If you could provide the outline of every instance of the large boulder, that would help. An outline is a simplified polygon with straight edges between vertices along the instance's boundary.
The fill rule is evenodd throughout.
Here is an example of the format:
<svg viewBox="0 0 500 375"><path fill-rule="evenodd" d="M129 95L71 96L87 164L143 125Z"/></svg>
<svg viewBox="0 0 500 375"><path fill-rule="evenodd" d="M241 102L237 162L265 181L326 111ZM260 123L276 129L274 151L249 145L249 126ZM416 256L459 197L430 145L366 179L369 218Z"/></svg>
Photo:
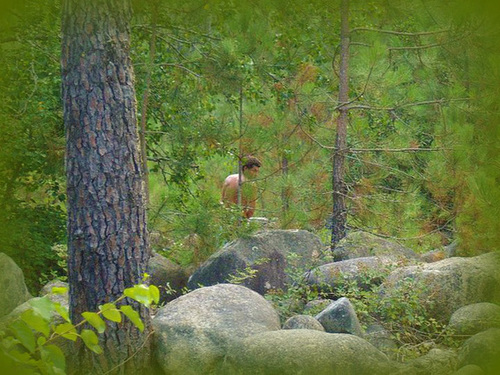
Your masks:
<svg viewBox="0 0 500 375"><path fill-rule="evenodd" d="M147 272L150 276L150 283L158 287L160 291L160 304L170 301L181 295L182 291L187 285L188 275L180 266L163 256L155 252L153 252L148 264Z"/></svg>
<svg viewBox="0 0 500 375"><path fill-rule="evenodd" d="M337 285L354 282L360 288L364 290L369 290L375 286L380 285L385 278L389 275L391 267L396 264L392 259L385 257L362 257L325 264L315 268L306 273L306 282L310 285L316 286L327 291L334 289Z"/></svg>
<svg viewBox="0 0 500 375"><path fill-rule="evenodd" d="M0 253L0 284L2 288L2 292L0 296L0 317L6 316L17 307L32 297L28 291L24 280L24 276L22 271L12 259L4 253Z"/></svg>
<svg viewBox="0 0 500 375"><path fill-rule="evenodd" d="M243 285L261 294L273 289L284 289L288 280L285 270L289 263L288 257L291 253L296 255L296 262L293 266L304 267L319 260L324 247L320 239L312 233L302 230L273 230L259 232L254 235L231 242L211 256L189 279L188 286L192 290L200 286L207 286L231 281L231 277L238 276L241 271L255 270L248 272L248 277L243 277L238 281Z"/></svg>
<svg viewBox="0 0 500 375"><path fill-rule="evenodd" d="M390 373L392 369L387 357L366 341L356 336L345 334L332 334L314 330L299 329L295 330L284 330L260 333L249 337L232 347L226 359L226 374L237 375L297 375L301 374L328 375L338 374L347 375L359 375L368 374L373 375Z"/></svg>
<svg viewBox="0 0 500 375"><path fill-rule="evenodd" d="M172 375L179 374L206 374L217 372L229 347L233 346L238 341L259 333L280 329L280 321L278 315L269 302L257 293L245 287L231 284L219 284L214 286L201 288L191 292L169 303L159 310L153 321L155 332L155 353L158 364L165 372Z"/></svg>
<svg viewBox="0 0 500 375"><path fill-rule="evenodd" d="M367 327L365 333L363 337L374 346L381 351L386 354L389 358L394 359L397 357L398 346L396 342L392 337L390 332L381 325L377 323L373 323Z"/></svg>
<svg viewBox="0 0 500 375"><path fill-rule="evenodd" d="M447 323L454 312L463 306L480 302L500 302L500 275L498 271L500 264L500 253L494 252L470 258L455 257L432 263L400 268L393 271L381 285L381 293L388 301L392 298L398 298L406 293L413 293L418 300L418 305L426 309L429 315L443 323Z"/></svg>
<svg viewBox="0 0 500 375"><path fill-rule="evenodd" d="M43 286L40 292L40 296L46 296L53 302L58 303L67 308L69 307L69 283L59 280L52 280Z"/></svg>
<svg viewBox="0 0 500 375"><path fill-rule="evenodd" d="M333 333L346 333L356 335L362 337L362 329L354 308L348 298L343 297L333 302L324 310L317 315L316 315L315 319L319 321L325 329L326 332Z"/></svg>
<svg viewBox="0 0 500 375"><path fill-rule="evenodd" d="M460 367L463 367L467 365L475 365L480 367L486 375L495 375L500 374L500 329L496 328L492 328L477 334L471 337L463 343L458 353L459 357Z"/></svg>
<svg viewBox="0 0 500 375"><path fill-rule="evenodd" d="M490 328L500 328L500 307L499 305L487 302L483 302L464 306L453 313L448 324L447 328L451 330L454 334L463 335L469 335L471 336L482 331L484 331Z"/></svg>
<svg viewBox="0 0 500 375"><path fill-rule="evenodd" d="M421 375L438 374L436 375L453 374L458 362L457 354L452 350L435 348L432 349L426 354L406 362L402 365L400 371L396 374L407 375Z"/></svg>
<svg viewBox="0 0 500 375"><path fill-rule="evenodd" d="M356 258L376 256L390 258L403 261L407 259L418 260L419 256L410 249L403 246L395 242L390 241L362 231L358 231L354 232L351 232L338 243L333 252L334 260L337 261Z"/></svg>

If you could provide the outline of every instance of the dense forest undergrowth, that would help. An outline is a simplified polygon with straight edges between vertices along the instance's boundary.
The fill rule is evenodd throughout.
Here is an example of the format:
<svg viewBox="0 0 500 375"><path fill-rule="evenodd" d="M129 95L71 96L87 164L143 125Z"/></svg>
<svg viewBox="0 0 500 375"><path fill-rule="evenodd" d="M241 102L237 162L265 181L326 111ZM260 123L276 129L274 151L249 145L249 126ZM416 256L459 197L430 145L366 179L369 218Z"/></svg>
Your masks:
<svg viewBox="0 0 500 375"><path fill-rule="evenodd" d="M125 288L141 282L150 249L162 254L190 273L228 241L247 237L261 228L259 224L242 220L240 208L220 203L224 177L239 172L247 154L259 158L263 164L253 184L257 187L256 217L268 219L267 229L304 229L319 235L326 249L332 249L341 237L359 230L403 245L420 254L453 244L456 256L472 256L497 250L500 243L500 145L498 9L494 2L438 1L239 1L204 0L79 2L75 0L25 0L0 3L0 249L22 268L30 292L35 296L50 279L69 280L70 292L69 320L76 324L83 311L96 313L105 303L118 299L125 304L120 314L134 317L124 322L127 342L121 346L117 326L111 324L100 339L104 348L120 347L119 357L101 356L104 369L128 360L132 352L149 357L137 347L153 333L148 305L158 301L158 289L139 286L139 294L147 289L146 307L134 303L137 313L125 301ZM337 293L350 296L365 324L371 321L373 311L397 322L406 307L424 333L412 331L404 338L412 349L437 336L444 342L443 326L432 321L409 294L398 295L382 307L376 297L346 284ZM284 315L297 312L291 304L307 297L319 297L318 291L296 282L284 295L269 296ZM91 353L81 349L76 357L85 362ZM135 329L143 323L143 336Z"/></svg>
<svg viewBox="0 0 500 375"><path fill-rule="evenodd" d="M332 176L340 74L340 4L316 2L245 2L237 4L216 1L166 4L152 1L134 3L131 53L136 75L139 132L146 146L149 191L148 222L153 248L184 266L200 263L224 243L257 228L238 224L238 214L220 205L220 192L225 176L238 171L238 158L251 153L264 162L257 183L259 194L256 216L269 217L274 228L298 228L313 231L329 242L332 212ZM497 249L498 243L498 149L498 59L496 27L486 15L495 5L485 3L483 9L461 2L456 4L436 2L369 2L350 4L349 104L344 196L347 208L347 231L359 229L401 242L420 253L458 241L463 256ZM64 133L60 95L60 3L26 1L2 11L1 67L0 84L2 88L0 172L0 247L23 268L33 294L47 281L64 275L65 220Z"/></svg>

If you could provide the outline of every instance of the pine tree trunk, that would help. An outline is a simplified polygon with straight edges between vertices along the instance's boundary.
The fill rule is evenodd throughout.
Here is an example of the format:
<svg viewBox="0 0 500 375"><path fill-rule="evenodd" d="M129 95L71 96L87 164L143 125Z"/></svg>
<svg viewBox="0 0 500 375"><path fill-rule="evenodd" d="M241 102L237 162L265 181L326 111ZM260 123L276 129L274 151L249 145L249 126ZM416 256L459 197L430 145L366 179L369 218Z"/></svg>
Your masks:
<svg viewBox="0 0 500 375"><path fill-rule="evenodd" d="M333 206L332 225L331 248L333 249L340 239L345 238L346 230L347 213L345 199L346 194L345 175L345 159L348 117L348 109L347 105L349 96L348 72L349 64L349 22L348 18L349 14L349 0L342 0L341 5L341 50L340 61L339 84L339 114L337 120L337 127L335 149L333 159L333 174L332 178L333 192Z"/></svg>
<svg viewBox="0 0 500 375"><path fill-rule="evenodd" d="M134 76L129 53L129 23L131 15L130 1L119 0L97 1L64 0L62 20L62 83L67 146L66 150L69 270L70 300L70 317L76 324L84 311L98 311L98 305L118 299L124 289L140 282L148 260L144 190L138 141ZM142 334L125 319L122 323L109 325L105 333L100 336L104 355L94 355L82 345L72 364L79 373L101 373L113 369L112 373L135 373L139 367L148 363L149 354L147 337L151 329L148 311L142 307L135 306L139 311L147 329ZM119 365L131 358L125 365Z"/></svg>

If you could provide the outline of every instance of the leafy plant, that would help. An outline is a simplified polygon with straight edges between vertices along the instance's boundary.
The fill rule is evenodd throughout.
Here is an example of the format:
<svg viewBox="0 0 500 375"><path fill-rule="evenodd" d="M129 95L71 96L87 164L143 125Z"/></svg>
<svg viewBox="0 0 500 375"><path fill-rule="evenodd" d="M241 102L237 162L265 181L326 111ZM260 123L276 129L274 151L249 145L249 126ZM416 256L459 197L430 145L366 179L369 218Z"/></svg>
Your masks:
<svg viewBox="0 0 500 375"><path fill-rule="evenodd" d="M63 352L57 343L60 343L59 339L65 339L74 342L81 339L86 347L95 353L100 354L104 351L99 344L99 335L106 331L106 320L119 323L126 317L142 332L145 328L139 314L132 306L120 303L128 298L148 307L159 302L159 289L153 285L138 284L124 290L123 295L113 302L99 306L99 312L86 312L82 314L83 320L77 324L73 324L70 320L68 311L66 307L45 297L29 300L30 308L25 311L0 332L0 363L4 370L15 369L15 373L32 374L62 375L66 373L66 360ZM67 288L55 287L51 291L56 294L62 294L67 292Z"/></svg>

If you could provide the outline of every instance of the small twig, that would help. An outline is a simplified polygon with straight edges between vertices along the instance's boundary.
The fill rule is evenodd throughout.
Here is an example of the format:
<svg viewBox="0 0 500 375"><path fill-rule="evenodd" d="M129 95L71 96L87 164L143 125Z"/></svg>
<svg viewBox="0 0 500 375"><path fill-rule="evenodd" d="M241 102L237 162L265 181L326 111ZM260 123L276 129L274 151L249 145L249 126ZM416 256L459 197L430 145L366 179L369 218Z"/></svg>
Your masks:
<svg viewBox="0 0 500 375"><path fill-rule="evenodd" d="M156 331L152 330L151 331L145 339L141 346L130 356L124 361L118 364L109 370L102 374L105 375L111 373L118 368L122 366L130 360L140 351L144 348L146 344L149 339L154 333Z"/></svg>

